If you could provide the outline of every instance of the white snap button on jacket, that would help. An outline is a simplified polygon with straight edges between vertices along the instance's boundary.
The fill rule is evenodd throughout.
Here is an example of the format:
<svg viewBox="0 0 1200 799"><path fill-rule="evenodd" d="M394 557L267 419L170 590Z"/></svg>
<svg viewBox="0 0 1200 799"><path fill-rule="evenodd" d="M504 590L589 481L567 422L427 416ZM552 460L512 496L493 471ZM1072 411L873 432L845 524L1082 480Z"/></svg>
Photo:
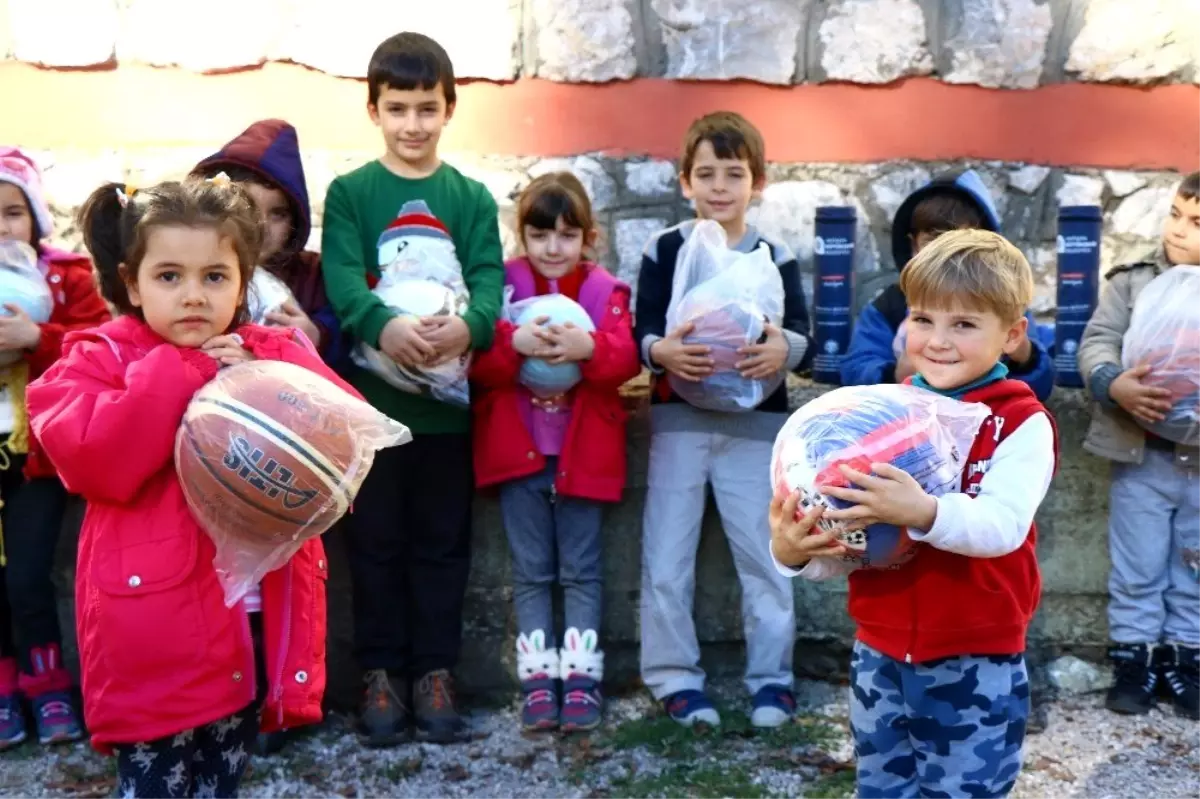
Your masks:
<svg viewBox="0 0 1200 799"><path fill-rule="evenodd" d="M236 682L240 682L242 679L242 673L239 671L235 671L232 676L233 680Z"/></svg>
<svg viewBox="0 0 1200 799"><path fill-rule="evenodd" d="M132 575L128 581L128 585L132 588L136 588L140 586L141 582L141 578L137 575Z"/></svg>
<svg viewBox="0 0 1200 799"><path fill-rule="evenodd" d="M305 671L298 671L295 676L295 681L302 684L307 682L308 676Z"/></svg>

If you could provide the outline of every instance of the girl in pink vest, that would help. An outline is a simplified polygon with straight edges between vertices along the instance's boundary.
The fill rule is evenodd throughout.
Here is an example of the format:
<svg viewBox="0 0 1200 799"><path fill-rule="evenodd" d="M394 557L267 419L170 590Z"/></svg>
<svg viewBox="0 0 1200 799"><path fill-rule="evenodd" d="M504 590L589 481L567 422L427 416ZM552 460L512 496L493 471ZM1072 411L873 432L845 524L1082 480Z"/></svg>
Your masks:
<svg viewBox="0 0 1200 799"><path fill-rule="evenodd" d="M499 485L502 515L513 558L514 596L518 626L518 670L525 698L521 722L526 729L587 730L601 723L603 659L598 640L601 615L601 522L604 503L619 501L625 481L625 415L617 390L640 371L631 329L629 288L583 255L596 238L591 208L584 186L568 172L541 175L526 188L519 202L518 231L528 255L506 263L506 284L513 303L556 294L579 303L595 330L538 316L520 324L501 319L491 350L478 354L473 371L474 458L477 486ZM553 625L551 588L556 579L563 588L566 633L557 648ZM554 381L564 368L571 377L551 390Z"/></svg>

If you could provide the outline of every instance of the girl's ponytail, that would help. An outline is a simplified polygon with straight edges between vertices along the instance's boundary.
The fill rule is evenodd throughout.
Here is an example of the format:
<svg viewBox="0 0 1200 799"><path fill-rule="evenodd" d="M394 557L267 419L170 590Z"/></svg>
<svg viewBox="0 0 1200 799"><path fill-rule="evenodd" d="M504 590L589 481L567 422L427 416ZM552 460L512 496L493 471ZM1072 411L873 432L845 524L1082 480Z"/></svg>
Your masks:
<svg viewBox="0 0 1200 799"><path fill-rule="evenodd" d="M123 219L131 190L127 190L124 184L106 183L92 193L78 212L78 221L83 235L84 243L91 256L97 273L99 289L103 298L123 311L129 307L128 292L119 267L125 260L123 228Z"/></svg>

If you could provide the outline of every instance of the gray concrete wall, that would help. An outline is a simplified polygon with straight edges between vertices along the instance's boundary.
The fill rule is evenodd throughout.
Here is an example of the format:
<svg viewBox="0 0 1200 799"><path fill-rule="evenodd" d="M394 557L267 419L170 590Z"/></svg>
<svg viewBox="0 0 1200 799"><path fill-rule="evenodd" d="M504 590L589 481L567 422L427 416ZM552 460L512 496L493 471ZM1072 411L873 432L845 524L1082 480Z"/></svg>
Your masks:
<svg viewBox="0 0 1200 799"><path fill-rule="evenodd" d="M1070 651L1088 657L1098 657L1106 639L1105 601L1108 564L1106 541L1108 465L1080 449L1088 417L1082 392L1058 389L1049 404L1059 426L1063 456L1052 489L1039 514L1039 552L1044 590L1042 605L1031 630L1031 644L1042 657ZM605 524L605 611L601 640L607 654L607 678L615 690L636 685L639 623L641 512L645 492L648 445L648 406L643 398L631 401L633 412L628 435L629 487L624 501L610 509ZM508 549L494 498L484 495L477 504L473 565L467 599L463 655L459 673L464 690L473 693L494 693L514 688L514 630ZM697 567L695 617L707 667L714 673L737 674L743 658L740 592L718 519L710 506L706 519ZM799 674L832 680L845 672L853 626L845 611L845 580L817 585L796 580L798 635L795 663ZM329 634L330 703L347 709L356 703L359 682L352 656L350 585L341 538L335 532L325 536L331 562ZM58 574L65 630L73 629L72 615L75 534L68 532L60 546ZM826 389L801 381L793 387L793 406L798 407ZM80 507L74 506L68 529L78 528Z"/></svg>

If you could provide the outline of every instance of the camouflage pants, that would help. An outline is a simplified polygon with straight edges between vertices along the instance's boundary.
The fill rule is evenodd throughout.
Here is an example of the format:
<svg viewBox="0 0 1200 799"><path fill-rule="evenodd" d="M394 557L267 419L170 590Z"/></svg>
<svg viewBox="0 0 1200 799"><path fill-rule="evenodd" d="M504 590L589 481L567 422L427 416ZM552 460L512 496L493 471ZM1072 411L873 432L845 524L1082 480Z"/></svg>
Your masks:
<svg viewBox="0 0 1200 799"><path fill-rule="evenodd" d="M852 655L850 720L857 758L858 797L1005 797L1011 790L1021 769L1023 743L1029 707L1029 687L1023 655L957 657L917 664L905 664L856 641Z"/></svg>

